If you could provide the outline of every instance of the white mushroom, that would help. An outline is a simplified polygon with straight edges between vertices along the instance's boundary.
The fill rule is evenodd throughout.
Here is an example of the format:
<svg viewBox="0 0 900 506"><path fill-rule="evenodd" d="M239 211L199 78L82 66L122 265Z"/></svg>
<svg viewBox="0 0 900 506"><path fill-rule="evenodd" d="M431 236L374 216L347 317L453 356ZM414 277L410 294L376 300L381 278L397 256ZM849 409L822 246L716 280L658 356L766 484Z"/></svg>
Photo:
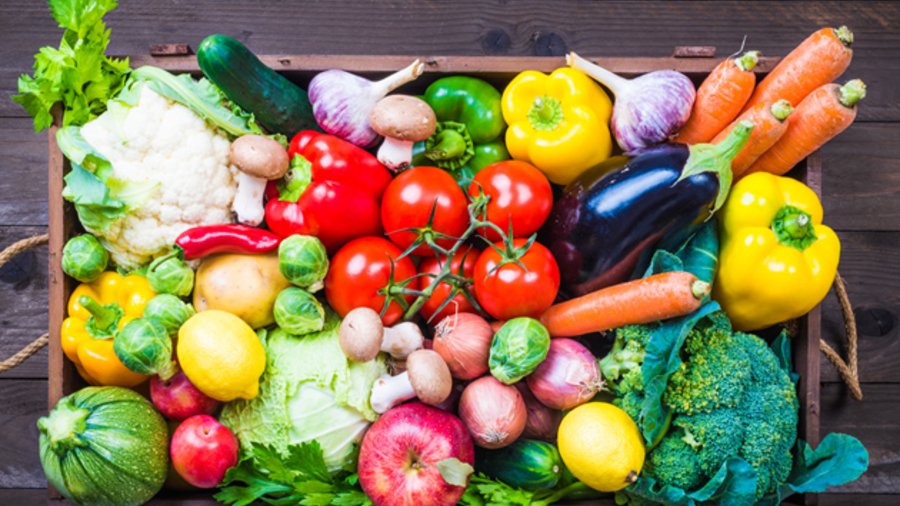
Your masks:
<svg viewBox="0 0 900 506"><path fill-rule="evenodd" d="M229 155L230 162L240 171L238 178L238 185L232 207L239 223L251 226L257 226L263 221L264 215L263 198L267 181L280 178L286 173L289 167L289 160L287 152L276 140L260 135L244 135L235 140L230 146Z"/></svg>
<svg viewBox="0 0 900 506"><path fill-rule="evenodd" d="M411 164L413 143L429 138L434 133L436 126L436 119L435 114L429 105L421 99L407 95L390 95L380 100L375 106L370 116L370 125L373 130L385 138L377 153L378 160L392 171L403 170Z"/></svg>
<svg viewBox="0 0 900 506"><path fill-rule="evenodd" d="M348 312L342 321L339 332L339 343L346 356L351 360L358 362L366 362L374 359L381 350L388 353L395 359L404 359L413 352L423 347L424 337L419 326L411 322L405 322L391 327L385 328L378 313L369 308L361 307Z"/></svg>
<svg viewBox="0 0 900 506"><path fill-rule="evenodd" d="M449 368L440 356L432 350L422 349L416 351L409 355L406 361L407 370L399 375L393 376L385 375L376 380L371 391L370 403L374 411L378 413L384 413L394 406L410 399L417 398L423 403L431 405L439 404L448 398L452 390L452 379Z"/></svg>

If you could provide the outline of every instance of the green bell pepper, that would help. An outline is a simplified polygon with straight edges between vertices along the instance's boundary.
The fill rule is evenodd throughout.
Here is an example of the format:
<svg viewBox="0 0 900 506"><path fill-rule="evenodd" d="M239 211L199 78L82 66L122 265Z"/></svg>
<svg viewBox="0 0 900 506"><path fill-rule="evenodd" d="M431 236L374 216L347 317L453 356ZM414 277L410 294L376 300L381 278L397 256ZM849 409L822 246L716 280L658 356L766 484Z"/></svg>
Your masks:
<svg viewBox="0 0 900 506"><path fill-rule="evenodd" d="M434 110L438 123L435 133L428 140L416 144L414 149L413 165L433 165L452 172L461 185L466 187L474 174L486 166L498 161L510 159L504 143L505 124L501 110L501 93L490 84L480 79L466 76L451 76L436 80L426 90L423 98Z"/></svg>

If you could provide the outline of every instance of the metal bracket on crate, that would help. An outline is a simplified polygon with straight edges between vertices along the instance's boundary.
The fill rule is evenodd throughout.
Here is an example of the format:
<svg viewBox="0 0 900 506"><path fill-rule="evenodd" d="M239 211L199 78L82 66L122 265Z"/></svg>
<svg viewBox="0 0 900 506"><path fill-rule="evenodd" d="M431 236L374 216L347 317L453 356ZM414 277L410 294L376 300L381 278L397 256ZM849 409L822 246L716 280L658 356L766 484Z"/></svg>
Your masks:
<svg viewBox="0 0 900 506"><path fill-rule="evenodd" d="M675 46L673 52L673 58L714 58L716 51L716 46Z"/></svg>
<svg viewBox="0 0 900 506"><path fill-rule="evenodd" d="M185 43L165 43L163 44L153 44L149 46L149 55L156 57L181 56L187 56L193 54L193 51L189 44Z"/></svg>

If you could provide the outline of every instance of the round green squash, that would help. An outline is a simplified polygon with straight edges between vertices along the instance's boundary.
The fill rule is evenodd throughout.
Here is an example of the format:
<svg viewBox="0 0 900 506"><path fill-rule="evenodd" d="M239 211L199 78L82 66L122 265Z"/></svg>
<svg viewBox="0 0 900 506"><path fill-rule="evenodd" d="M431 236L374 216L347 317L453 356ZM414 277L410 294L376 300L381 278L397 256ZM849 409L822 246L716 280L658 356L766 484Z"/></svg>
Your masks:
<svg viewBox="0 0 900 506"><path fill-rule="evenodd" d="M61 399L49 415L38 420L40 457L43 469L49 483L69 500L81 506L137 506L148 501L161 489L166 477L168 462L168 444L167 427L162 417L145 398L131 390L118 387L87 387Z"/></svg>
<svg viewBox="0 0 900 506"><path fill-rule="evenodd" d="M514 487L529 490L548 489L556 486L564 470L560 455L555 445L543 441L526 439L522 438L503 448L495 450L487 450L476 447L476 457L475 468L486 475Z"/></svg>

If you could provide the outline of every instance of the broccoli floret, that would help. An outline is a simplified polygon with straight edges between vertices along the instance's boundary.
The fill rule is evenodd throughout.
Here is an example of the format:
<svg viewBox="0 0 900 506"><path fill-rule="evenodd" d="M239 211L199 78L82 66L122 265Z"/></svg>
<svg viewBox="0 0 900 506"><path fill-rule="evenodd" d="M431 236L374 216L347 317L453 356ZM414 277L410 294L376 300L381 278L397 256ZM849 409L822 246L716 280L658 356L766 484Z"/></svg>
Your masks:
<svg viewBox="0 0 900 506"><path fill-rule="evenodd" d="M645 354L645 348L654 327L650 325L633 325L617 329L613 347L610 351L599 363L602 376L616 394L623 396L629 392L643 392L643 380L641 369Z"/></svg>
<svg viewBox="0 0 900 506"><path fill-rule="evenodd" d="M787 372L781 368L775 355L764 341L753 335L733 332L725 314L718 311L702 321L691 330L681 350L682 365L670 378L662 401L673 415L669 430L657 446L649 450L646 474L657 479L660 485L674 485L686 490L693 490L702 485L717 472L728 458L736 456L743 458L755 469L757 476L757 498L764 497L787 479L792 465L791 451L797 436L798 405L795 387ZM601 369L617 395L615 402L636 420L644 397L641 370L646 346L656 326L630 326L618 330L613 350L601 362Z"/></svg>
<svg viewBox="0 0 900 506"><path fill-rule="evenodd" d="M707 412L713 409L734 407L740 402L749 374L750 361L743 349L743 345L735 339L729 327L715 321L703 320L688 336L682 349L690 359L682 362L681 366L670 378L663 400L668 407L677 413L690 414Z"/></svg>
<svg viewBox="0 0 900 506"><path fill-rule="evenodd" d="M673 430L670 437L665 437L651 453L644 471L647 475L655 478L663 483L676 486L685 490L693 490L703 483L704 474L701 470L696 450L685 441L686 437L677 437L678 430Z"/></svg>

